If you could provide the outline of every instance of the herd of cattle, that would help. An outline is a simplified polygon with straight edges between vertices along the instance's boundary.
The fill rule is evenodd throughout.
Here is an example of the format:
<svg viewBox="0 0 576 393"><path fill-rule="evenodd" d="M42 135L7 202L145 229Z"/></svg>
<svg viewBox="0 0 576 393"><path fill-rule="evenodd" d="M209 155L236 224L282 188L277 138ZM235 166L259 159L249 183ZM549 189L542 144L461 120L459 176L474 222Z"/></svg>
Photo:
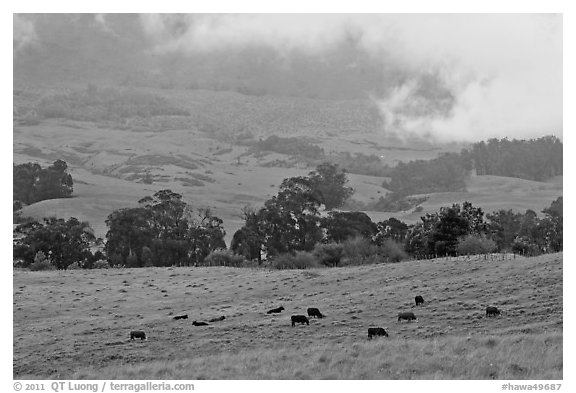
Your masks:
<svg viewBox="0 0 576 393"><path fill-rule="evenodd" d="M297 323L309 325L309 318L323 318L324 316L318 308L311 307L307 309L308 316L302 315L291 315L291 324L293 328ZM388 334L383 327L370 327L368 330L368 339L378 336L388 337ZM398 315L398 322L404 320L409 321L417 321L416 315L412 312L400 312ZM130 332L130 339L133 340L138 338L145 341L147 338L145 332L140 330L134 330ZM491 306L486 307L486 317L494 317L501 314L501 312L497 307ZM268 310L266 314L274 314L281 313L285 308L282 306ZM424 305L424 300L422 296L419 295L415 297L415 302L416 306ZM198 326L206 326L210 324L202 321L193 321L191 325ZM187 314L182 315L177 315L173 317L174 320L189 319ZM221 321L225 319L225 316L220 316L209 320L210 323Z"/></svg>

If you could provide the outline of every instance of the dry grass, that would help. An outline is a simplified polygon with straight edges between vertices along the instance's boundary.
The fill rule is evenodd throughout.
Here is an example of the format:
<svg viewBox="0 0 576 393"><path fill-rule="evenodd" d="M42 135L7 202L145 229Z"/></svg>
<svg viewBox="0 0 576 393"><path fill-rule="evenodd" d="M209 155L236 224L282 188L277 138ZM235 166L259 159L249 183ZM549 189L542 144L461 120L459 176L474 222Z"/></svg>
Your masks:
<svg viewBox="0 0 576 393"><path fill-rule="evenodd" d="M533 258L493 261L478 258L465 261L449 259L302 271L276 271L229 268L153 268L122 270L51 272L14 272L14 378L245 378L249 379L266 378L462 378L547 379L562 378L562 253ZM290 327L290 315L305 313L306 307L318 307L327 317L323 319L313 319L309 325ZM391 337L366 341L366 331L371 326L383 326ZM396 322L396 313L407 310L415 311L419 322ZM149 337L147 341L129 341L131 329L144 329ZM487 305L497 305L502 311L502 317L486 318L483 311ZM227 319L202 327L192 327L192 320L206 320L222 315ZM427 300L423 307L413 307L414 294L420 294ZM282 314L266 315L266 310L281 305L287 309ZM189 320L173 321L172 315L187 313Z"/></svg>
<svg viewBox="0 0 576 393"><path fill-rule="evenodd" d="M147 363L97 369L88 368L80 370L72 375L72 379L184 379L188 380L207 379L425 379L562 379L562 334L520 335L488 336L436 338L427 340L394 338L369 341L350 340L336 345L321 344L296 348L279 347L274 349L254 350L233 354L221 353L200 358L158 361Z"/></svg>

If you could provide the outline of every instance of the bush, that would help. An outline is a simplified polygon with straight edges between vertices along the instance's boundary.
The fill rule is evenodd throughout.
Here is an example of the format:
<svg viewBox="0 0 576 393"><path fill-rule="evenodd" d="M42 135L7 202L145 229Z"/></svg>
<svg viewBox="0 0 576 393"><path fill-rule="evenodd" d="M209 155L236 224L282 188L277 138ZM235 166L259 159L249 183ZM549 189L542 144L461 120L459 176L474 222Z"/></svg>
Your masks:
<svg viewBox="0 0 576 393"><path fill-rule="evenodd" d="M75 262L69 265L68 264L67 270L77 270L82 269L82 268L79 263L80 262Z"/></svg>
<svg viewBox="0 0 576 393"><path fill-rule="evenodd" d="M298 251L295 255L287 253L288 254L281 254L275 257L272 262L272 267L276 269L307 269L311 268L320 267L318 262L311 253L303 251Z"/></svg>
<svg viewBox="0 0 576 393"><path fill-rule="evenodd" d="M57 268L52 264L50 262L42 251L38 251L35 256L34 261L30 266L30 270L33 271L43 271L54 270Z"/></svg>
<svg viewBox="0 0 576 393"><path fill-rule="evenodd" d="M380 249L380 254L385 257L388 262L398 262L409 259L409 257L401 244L390 239L386 239Z"/></svg>
<svg viewBox="0 0 576 393"><path fill-rule="evenodd" d="M129 254L126 258L126 265L131 268L135 267L139 267L139 262L138 258L136 254Z"/></svg>
<svg viewBox="0 0 576 393"><path fill-rule="evenodd" d="M110 268L110 264L105 260L99 260L94 262L93 267L95 269L106 269Z"/></svg>
<svg viewBox="0 0 576 393"><path fill-rule="evenodd" d="M337 243L330 243L328 244L317 244L314 249L312 253L316 260L323 265L328 266L335 267L339 265L344 255L344 250L342 245Z"/></svg>
<svg viewBox="0 0 576 393"><path fill-rule="evenodd" d="M460 238L456 247L457 255L472 255L485 254L494 252L497 248L496 243L491 239L484 237L486 236L471 235L467 235L467 236Z"/></svg>
<svg viewBox="0 0 576 393"><path fill-rule="evenodd" d="M346 240L341 244L343 248L343 254L344 254L341 265L358 265L375 263L380 260L379 249L376 245L372 244L369 240L361 237L357 237L355 238Z"/></svg>
<svg viewBox="0 0 576 393"><path fill-rule="evenodd" d="M45 271L54 270L57 268L48 261L43 261L41 262L35 262L30 265L30 270L33 271Z"/></svg>
<svg viewBox="0 0 576 393"><path fill-rule="evenodd" d="M512 252L516 254L520 254L526 256L536 256L542 254L540 247L536 244L533 243L528 239L524 237L520 237L515 239L512 244Z"/></svg>
<svg viewBox="0 0 576 393"><path fill-rule="evenodd" d="M232 251L223 249L219 249L211 252L204 260L201 264L207 266L225 266L242 267L247 265L247 261L243 256L235 254Z"/></svg>

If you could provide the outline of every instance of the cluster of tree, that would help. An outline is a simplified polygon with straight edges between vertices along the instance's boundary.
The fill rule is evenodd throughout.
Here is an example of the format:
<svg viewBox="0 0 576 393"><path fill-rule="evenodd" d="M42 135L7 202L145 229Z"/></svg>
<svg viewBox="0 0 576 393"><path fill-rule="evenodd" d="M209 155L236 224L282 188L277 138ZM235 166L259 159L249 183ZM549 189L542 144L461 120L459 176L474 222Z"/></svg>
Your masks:
<svg viewBox="0 0 576 393"><path fill-rule="evenodd" d="M87 222L80 222L75 217L67 220L54 218L46 218L43 223L32 221L18 226L15 233L19 238L13 243L13 259L22 261L23 267L27 267L34 263L37 253L42 252L51 265L59 269L65 269L73 263L81 263L82 267L89 268L97 260L103 258L103 254L97 250L94 254L89 250L97 242L92 229Z"/></svg>
<svg viewBox="0 0 576 393"><path fill-rule="evenodd" d="M537 214L532 210L528 210L523 214L515 212L511 210L500 210L491 214L487 214L487 233L496 243L498 250L510 250L514 252L529 255L537 255L542 253L562 251L563 247L563 197L559 197L547 208L543 210L544 218L538 218Z"/></svg>
<svg viewBox="0 0 576 393"><path fill-rule="evenodd" d="M322 205L328 210L341 207L354 191L345 185L347 182L346 173L336 165L324 163L319 166L306 177L296 177L284 179L277 195L265 202L264 207L256 211L251 209L244 209L245 225L234 234L231 245L231 249L249 259L260 259L263 252L269 255L277 255L288 252L301 250L308 251L312 250L317 243L324 238L323 229L333 224L321 218L320 210ZM328 216L338 220L338 213L332 213Z"/></svg>
<svg viewBox="0 0 576 393"><path fill-rule="evenodd" d="M401 162L396 166L392 167L383 164L377 155L370 154L342 152L326 155L323 149L307 141L297 138L285 138L272 135L266 139L255 143L253 148L257 151L270 151L299 157L314 165L323 161L329 161L345 169L350 173L373 176L390 177L389 181L383 182L383 187L393 192L380 200L379 211L397 211L412 207L405 197L409 195L443 192L465 191L465 180L473 168L478 175L493 175L522 178L530 180L543 181L563 173L562 141L553 136L546 136L538 139L524 140L492 139L473 144L470 149L464 149L459 153L445 153L432 160L415 160L407 162Z"/></svg>
<svg viewBox="0 0 576 393"><path fill-rule="evenodd" d="M543 211L545 217L540 220L532 210L523 214L501 211L489 216L486 222L482 209L467 202L441 208L438 212L424 215L417 224L409 226L394 218L375 224L367 215L361 212L330 212L325 216L320 215L321 196L311 184L310 177L286 178L282 183L278 195L265 202L264 207L258 210L244 210L245 225L235 233L231 245L231 250L247 259L261 261L263 253L273 258L286 254L298 255L297 260L304 261L311 256L302 253L312 253L319 244L339 244L354 238L364 238L376 247L390 246L391 242L413 257L419 258L498 251L511 251L531 255L562 250L562 196L553 202L551 206ZM331 249L325 252L333 253Z"/></svg>
<svg viewBox="0 0 576 393"><path fill-rule="evenodd" d="M224 240L225 233L221 219L213 215L209 209L198 209L198 215L194 217L188 204L182 200L182 196L169 190L160 190L152 196L145 197L139 201L140 206L135 208L126 208L115 211L106 219L107 229L105 250L111 265L121 265L129 267L158 266L185 266L201 264L208 255L214 250L227 247Z"/></svg>
<svg viewBox="0 0 576 393"><path fill-rule="evenodd" d="M455 204L450 207L444 207L438 212L421 217L421 221L409 228L405 236L405 249L411 255L418 258L434 255L456 255L464 253L477 253L499 251L510 251L526 255L538 255L544 253L561 251L563 247L563 233L562 212L563 198L559 197L547 208L543 210L544 216L541 220L533 210L527 210L524 214L514 212L510 210L501 210L487 215L485 221L482 209L474 207L469 202L465 202L462 206Z"/></svg>
<svg viewBox="0 0 576 393"><path fill-rule="evenodd" d="M189 112L173 105L163 97L148 93L139 92L135 90L110 88L99 88L94 85L90 85L84 90L77 90L62 94L56 94L45 98L38 103L37 112L41 118L62 118L81 121L120 120L135 117L146 118L156 116L189 116Z"/></svg>
<svg viewBox="0 0 576 393"><path fill-rule="evenodd" d="M20 209L23 204L30 204L47 199L64 198L70 197L73 191L73 181L72 177L67 171L68 167L66 162L61 160L56 160L50 167L42 168L38 163L28 163L17 165L13 165L13 207L15 211Z"/></svg>
<svg viewBox="0 0 576 393"><path fill-rule="evenodd" d="M473 144L470 150L464 150L461 156L472 163L478 175L492 175L521 178L529 180L542 181L563 174L563 145L559 138L552 136L547 136L536 139L522 140L504 138L499 140L495 138Z"/></svg>
<svg viewBox="0 0 576 393"><path fill-rule="evenodd" d="M562 174L562 143L557 137L547 136L538 139L526 140L491 139L486 142L481 142L473 144L470 150L465 149L460 153L448 153L431 160L416 160L405 163L401 162L395 167L385 167L383 171L391 180L383 182L382 186L392 192L380 199L378 210L383 211L393 211L406 210L414 206L405 196L438 192L456 192L465 190L465 180L472 169L476 170L477 175L493 175L522 178L530 180L543 181L555 176Z"/></svg>
<svg viewBox="0 0 576 393"><path fill-rule="evenodd" d="M274 135L272 135L267 138L259 141L253 146L256 151L267 151L300 157L313 160L317 160L320 158L324 157L324 150L317 146L300 138L290 137L285 138Z"/></svg>
<svg viewBox="0 0 576 393"><path fill-rule="evenodd" d="M401 162L389 171L390 181L384 182L383 187L392 191L397 195L392 198L397 199L409 195L439 192L452 192L465 190L465 179L471 168L468 161L463 158L460 154L451 153L447 153L431 160L418 160L405 163Z"/></svg>
<svg viewBox="0 0 576 393"><path fill-rule="evenodd" d="M415 257L420 258L432 255L457 255L457 246L460 239L469 235L482 235L485 231L484 213L481 208L477 208L468 202L464 202L462 206L455 204L450 207L442 207L439 212L426 214L425 216L421 217L421 221L409 228L406 234L405 243L406 251Z"/></svg>
<svg viewBox="0 0 576 393"><path fill-rule="evenodd" d="M326 159L346 169L348 173L371 176L377 176L386 177L390 173L390 169L387 166L383 165L379 156L371 154L356 153L352 154L349 152L341 152L337 153L334 153L327 157Z"/></svg>

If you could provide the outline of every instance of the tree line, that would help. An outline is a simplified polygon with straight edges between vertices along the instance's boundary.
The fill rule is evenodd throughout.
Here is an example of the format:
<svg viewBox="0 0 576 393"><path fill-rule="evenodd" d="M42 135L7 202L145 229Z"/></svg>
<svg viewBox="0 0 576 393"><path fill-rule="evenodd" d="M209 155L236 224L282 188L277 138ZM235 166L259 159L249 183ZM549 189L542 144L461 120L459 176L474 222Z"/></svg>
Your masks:
<svg viewBox="0 0 576 393"><path fill-rule="evenodd" d="M528 140L521 140L504 138L499 140L495 138L473 144L470 149L464 149L459 153L448 153L431 160L417 160L399 164L392 168L388 168L388 175L390 181L383 183L384 187L401 195L407 195L437 192L465 191L465 178L473 168L478 175L493 175L520 178L528 180L544 181L563 173L563 143L555 136L546 136L541 138Z"/></svg>
<svg viewBox="0 0 576 393"><path fill-rule="evenodd" d="M544 181L556 176L563 174L563 145L559 138L552 136L546 136L537 139L521 140L504 138L499 140L495 138L473 144L470 150L463 150L461 156L467 161L472 163L478 175L493 175L511 177L537 181Z"/></svg>
<svg viewBox="0 0 576 393"><path fill-rule="evenodd" d="M106 220L108 230L103 251L92 252L97 241L88 223L74 219L45 219L43 223L32 222L17 227L18 240L14 242L14 258L21 260L24 268L36 263L39 251L51 265L63 270L74 264L87 268L93 267L104 258L110 266L140 267L151 266L191 266L220 264L242 266L248 261L260 266L265 261L279 268L293 267L330 266L359 263L392 262L412 258L510 251L527 255L561 251L563 246L562 230L563 200L561 196L543 211L543 219L531 210L521 213L503 209L485 216L482 209L466 202L442 208L437 212L424 215L418 223L409 225L394 218L375 223L363 212L338 210L354 192L347 184L346 172L336 165L324 163L307 175L284 179L277 194L268 200L259 209L247 208L243 209L244 225L233 235L229 251L224 240L225 234L222 220L207 209L194 209L182 200L182 195L165 189L140 200L138 207L120 209L111 213Z"/></svg>

